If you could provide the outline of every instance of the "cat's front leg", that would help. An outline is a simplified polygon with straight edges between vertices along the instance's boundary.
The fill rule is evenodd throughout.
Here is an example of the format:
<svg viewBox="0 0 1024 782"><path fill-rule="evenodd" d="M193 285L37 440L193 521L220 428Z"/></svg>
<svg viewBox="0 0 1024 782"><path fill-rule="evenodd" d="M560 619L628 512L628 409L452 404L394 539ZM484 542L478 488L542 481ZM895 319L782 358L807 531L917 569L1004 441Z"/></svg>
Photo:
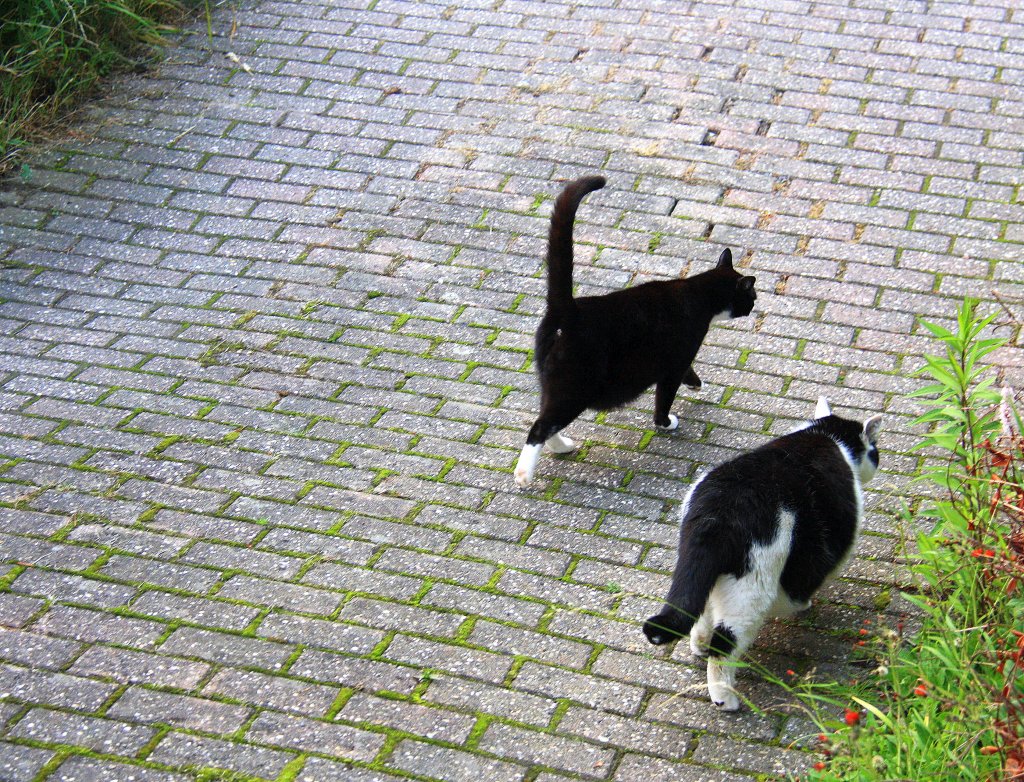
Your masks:
<svg viewBox="0 0 1024 782"><path fill-rule="evenodd" d="M719 708L724 711L733 712L739 710L740 702L738 694L735 688L735 666L725 663L713 658L709 658L707 669L707 684L710 700Z"/></svg>
<svg viewBox="0 0 1024 782"><path fill-rule="evenodd" d="M691 366L687 370L683 377L683 383L692 390L696 391L702 389L702 382L695 372L691 364Z"/></svg>

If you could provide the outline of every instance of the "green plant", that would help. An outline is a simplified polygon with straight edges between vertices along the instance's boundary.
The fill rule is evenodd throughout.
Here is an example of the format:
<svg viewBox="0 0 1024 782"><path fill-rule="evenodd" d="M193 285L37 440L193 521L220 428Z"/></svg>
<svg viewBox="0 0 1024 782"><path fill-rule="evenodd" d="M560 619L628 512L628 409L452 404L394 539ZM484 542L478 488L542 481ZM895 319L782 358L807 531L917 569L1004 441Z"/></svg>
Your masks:
<svg viewBox="0 0 1024 782"><path fill-rule="evenodd" d="M101 77L115 68L134 65L140 55L148 55L162 43L167 21L182 12L183 0L10 0L0 6L0 171L9 168L28 137L66 111L76 98L89 91Z"/></svg>
<svg viewBox="0 0 1024 782"><path fill-rule="evenodd" d="M916 394L928 409L917 421L933 427L922 445L943 457L926 469L923 478L941 491L918 516L931 527L917 535L917 556L911 567L918 591L904 596L917 608L912 620L921 628L907 636L903 621L877 631L867 650L875 668L859 681L822 684L807 682L790 685L815 716L821 731L821 757L810 774L815 780L1024 780L1024 701L1019 678L1024 659L1024 634L1020 630L1024 607L1016 586L1024 574L1024 496L1019 469L1024 461L1024 440L1009 422L1000 435L1000 419L1010 422L1017 418L1008 394L997 417L999 395L993 388L994 374L983 362L1003 341L982 336L994 317L976 318L977 302L969 300L959 310L955 330L922 322L943 347L941 354L926 356L920 375L930 382ZM907 526L916 521L905 511Z"/></svg>

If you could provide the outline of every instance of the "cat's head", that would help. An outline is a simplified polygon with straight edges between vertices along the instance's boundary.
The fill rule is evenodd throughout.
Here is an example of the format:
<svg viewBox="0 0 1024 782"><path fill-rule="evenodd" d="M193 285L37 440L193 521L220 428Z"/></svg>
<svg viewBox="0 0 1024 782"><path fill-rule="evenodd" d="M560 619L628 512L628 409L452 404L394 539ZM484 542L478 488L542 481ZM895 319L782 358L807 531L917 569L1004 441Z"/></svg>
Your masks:
<svg viewBox="0 0 1024 782"><path fill-rule="evenodd" d="M864 423L841 418L832 414L827 399L821 395L817 402L814 421L811 425L829 434L846 447L853 461L853 467L858 472L861 483L866 483L874 477L879 465L879 455L877 440L882 418L880 414L869 417Z"/></svg>
<svg viewBox="0 0 1024 782"><path fill-rule="evenodd" d="M755 277L742 275L734 270L732 260L731 250L727 248L720 254L716 269L730 276L734 283L729 309L724 314L729 318L739 318L750 314L753 309L754 303L757 297L754 289Z"/></svg>

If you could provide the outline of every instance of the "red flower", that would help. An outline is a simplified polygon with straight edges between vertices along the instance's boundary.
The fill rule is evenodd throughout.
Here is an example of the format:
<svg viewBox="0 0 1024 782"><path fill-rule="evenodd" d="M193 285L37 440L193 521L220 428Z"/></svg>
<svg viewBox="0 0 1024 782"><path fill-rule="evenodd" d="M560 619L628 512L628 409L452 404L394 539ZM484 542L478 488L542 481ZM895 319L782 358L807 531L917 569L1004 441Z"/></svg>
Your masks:
<svg viewBox="0 0 1024 782"><path fill-rule="evenodd" d="M821 771L825 769L826 765L823 761L818 761L812 766L816 770Z"/></svg>
<svg viewBox="0 0 1024 782"><path fill-rule="evenodd" d="M858 631L861 636L865 636L869 634L869 630L862 628Z"/></svg>
<svg viewBox="0 0 1024 782"><path fill-rule="evenodd" d="M791 669L786 669L786 674L790 676L795 676L796 672L795 671Z"/></svg>
<svg viewBox="0 0 1024 782"><path fill-rule="evenodd" d="M927 696L927 688L925 684L918 684L913 691L914 694L922 697Z"/></svg>
<svg viewBox="0 0 1024 782"><path fill-rule="evenodd" d="M860 714L858 711L850 709L845 709L844 720L847 725L852 727L860 722Z"/></svg>
<svg viewBox="0 0 1024 782"><path fill-rule="evenodd" d="M825 734L819 734L818 738L819 742L824 743L825 743L829 740Z"/></svg>

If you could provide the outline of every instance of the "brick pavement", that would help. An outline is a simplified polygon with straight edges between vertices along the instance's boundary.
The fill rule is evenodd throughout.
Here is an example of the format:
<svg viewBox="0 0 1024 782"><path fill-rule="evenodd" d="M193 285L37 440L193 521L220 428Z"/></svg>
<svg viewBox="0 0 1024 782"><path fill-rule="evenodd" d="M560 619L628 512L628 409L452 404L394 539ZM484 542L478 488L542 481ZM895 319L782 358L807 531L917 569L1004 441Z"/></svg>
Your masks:
<svg viewBox="0 0 1024 782"><path fill-rule="evenodd" d="M1001 3L845 2L400 2L246 0L215 7L210 29L198 21L154 72L114 82L68 139L33 154L30 179L8 178L0 195L3 347L0 364L0 780L536 780L751 780L801 770L807 723L756 677L743 685L765 711L720 715L704 699L702 667L681 647L667 654L646 645L638 626L664 594L675 550L674 510L697 469L789 428L823 391L848 414L885 411L884 471L870 492L867 535L849 572L806 619L766 629L754 656L778 676L789 667L842 676L855 627L876 613L900 575L893 508L920 465L909 376L929 343L915 316L947 322L964 293L1021 301L1024 14ZM757 316L714 328L698 362L705 389L676 403L684 423L671 437L651 431L649 394L628 409L575 422L578 456L544 459L531 492L516 491L510 472L538 402L529 349L542 303L546 219L560 180L600 171L610 180L580 211L577 284L586 293L706 269L725 245L759 278ZM1020 383L1022 351L1007 348L998 358Z"/></svg>

